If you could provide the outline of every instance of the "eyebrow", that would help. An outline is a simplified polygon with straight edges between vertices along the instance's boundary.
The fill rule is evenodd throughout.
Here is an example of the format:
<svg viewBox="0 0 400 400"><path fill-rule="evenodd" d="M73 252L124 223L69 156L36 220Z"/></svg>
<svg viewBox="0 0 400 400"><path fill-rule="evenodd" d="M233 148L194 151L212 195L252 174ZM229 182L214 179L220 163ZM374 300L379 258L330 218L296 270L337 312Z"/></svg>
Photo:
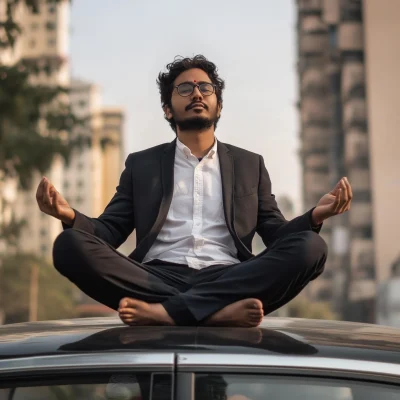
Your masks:
<svg viewBox="0 0 400 400"><path fill-rule="evenodd" d="M182 82L176 85L177 86L183 84L194 84L194 82L190 81L186 81ZM204 81L198 81L195 83L200 84L205 83L212 84L212 82Z"/></svg>

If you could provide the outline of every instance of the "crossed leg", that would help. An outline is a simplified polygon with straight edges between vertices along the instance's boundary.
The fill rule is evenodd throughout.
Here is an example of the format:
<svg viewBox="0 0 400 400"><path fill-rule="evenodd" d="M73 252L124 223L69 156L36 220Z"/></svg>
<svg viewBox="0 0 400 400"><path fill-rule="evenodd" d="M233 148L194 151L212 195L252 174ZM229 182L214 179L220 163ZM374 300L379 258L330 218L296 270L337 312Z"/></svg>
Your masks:
<svg viewBox="0 0 400 400"><path fill-rule="evenodd" d="M54 264L58 271L72 281L84 292L96 300L118 311L123 322L133 325L199 325L258 326L263 316L284 305L299 293L310 280L314 279L322 272L326 257L326 243L315 233L306 231L290 235L281 239L265 252L245 262L231 266L218 266L196 271L184 266L170 265L152 266L136 262L124 256L99 238L80 230L71 229L65 231L56 239L53 252Z"/></svg>

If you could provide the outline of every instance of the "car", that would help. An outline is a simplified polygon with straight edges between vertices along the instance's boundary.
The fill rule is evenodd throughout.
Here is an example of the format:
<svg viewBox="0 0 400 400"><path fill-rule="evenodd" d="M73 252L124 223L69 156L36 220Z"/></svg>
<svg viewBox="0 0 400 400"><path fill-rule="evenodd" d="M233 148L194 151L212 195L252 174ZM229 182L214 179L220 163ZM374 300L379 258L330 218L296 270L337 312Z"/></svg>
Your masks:
<svg viewBox="0 0 400 400"><path fill-rule="evenodd" d="M290 318L266 317L258 328L203 327L137 327L123 325L119 318L88 318L4 325L0 327L0 400L65 400L69 399L180 400L261 400L269 399L292 400L400 400L400 330L376 325L336 321L311 320Z"/></svg>

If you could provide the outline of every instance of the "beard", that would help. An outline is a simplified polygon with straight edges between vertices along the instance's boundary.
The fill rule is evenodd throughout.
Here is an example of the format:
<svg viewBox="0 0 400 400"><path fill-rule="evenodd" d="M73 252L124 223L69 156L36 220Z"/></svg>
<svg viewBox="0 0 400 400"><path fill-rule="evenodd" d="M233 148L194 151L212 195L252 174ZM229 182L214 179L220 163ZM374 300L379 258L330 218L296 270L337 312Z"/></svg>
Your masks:
<svg viewBox="0 0 400 400"><path fill-rule="evenodd" d="M204 131L210 128L215 125L219 118L217 116L217 111L215 111L215 114L210 118L200 115L187 118L180 118L172 109L173 118L176 124L180 131L184 132L185 131L195 131L199 132Z"/></svg>
<svg viewBox="0 0 400 400"><path fill-rule="evenodd" d="M181 120L175 120L177 127L179 127L180 131L204 131L208 129L214 125L215 121L216 120L205 117L200 116L196 116L194 117L193 117Z"/></svg>

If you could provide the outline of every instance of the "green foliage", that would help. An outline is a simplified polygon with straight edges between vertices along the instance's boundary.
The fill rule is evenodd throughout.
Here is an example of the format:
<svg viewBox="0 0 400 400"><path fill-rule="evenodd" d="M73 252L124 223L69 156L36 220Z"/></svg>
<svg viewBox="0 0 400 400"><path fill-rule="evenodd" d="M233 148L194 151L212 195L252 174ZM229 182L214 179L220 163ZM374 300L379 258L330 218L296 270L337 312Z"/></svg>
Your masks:
<svg viewBox="0 0 400 400"><path fill-rule="evenodd" d="M30 68L22 62L14 66L0 66L0 169L6 176L19 176L20 186L24 189L29 189L32 175L36 170L43 174L50 168L55 155L60 154L67 162L73 147L82 146L82 137L78 136L72 138L74 128L84 122L74 116L69 105L63 99L62 95L67 93L67 90L60 87L34 86L29 83L29 77L32 73Z"/></svg>
<svg viewBox="0 0 400 400"><path fill-rule="evenodd" d="M71 153L74 148L90 145L90 140L77 134L76 127L85 123L74 116L68 101L68 90L62 87L38 85L32 84L32 78L36 75L43 72L50 76L60 68L67 61L61 57L54 56L24 59L13 65L0 65L0 197L3 181L10 177L18 179L19 187L26 190L31 188L33 184L38 184L32 180L34 172L44 175L50 168L57 154L64 158L68 166ZM18 5L23 3L32 13L41 12L40 7L50 4L55 4L66 0L6 0L6 14L0 21L0 52L13 47L18 37L22 32L22 28L14 18ZM23 222L13 221L9 226L0 226L0 240L5 239L7 244L15 242Z"/></svg>
<svg viewBox="0 0 400 400"><path fill-rule="evenodd" d="M19 234L20 236L21 231L26 224L26 220L22 219L23 220L16 220L14 215L11 220L8 224L0 224L0 243L3 239L6 242L9 248L16 248L18 244Z"/></svg>
<svg viewBox="0 0 400 400"><path fill-rule="evenodd" d="M30 287L32 268L37 267L39 271L38 310L38 320L47 320L77 317L76 308L76 290L72 283L58 273L52 265L46 260L34 255L26 254L17 254L3 257L2 264L0 271L0 283L1 303L5 316L5 323L27 322L29 315Z"/></svg>

